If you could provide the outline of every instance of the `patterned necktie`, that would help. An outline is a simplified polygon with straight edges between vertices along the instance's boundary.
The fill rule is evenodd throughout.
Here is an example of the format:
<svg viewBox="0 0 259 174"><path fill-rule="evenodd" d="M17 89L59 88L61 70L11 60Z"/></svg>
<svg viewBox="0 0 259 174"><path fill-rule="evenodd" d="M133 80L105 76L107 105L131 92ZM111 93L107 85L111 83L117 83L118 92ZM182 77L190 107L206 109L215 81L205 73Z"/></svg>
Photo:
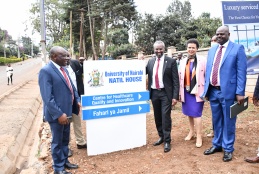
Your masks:
<svg viewBox="0 0 259 174"><path fill-rule="evenodd" d="M156 89L157 89L161 88L159 86L159 81L158 74L159 66L160 58L158 58L157 61L158 61L157 64L155 77L155 81Z"/></svg>
<svg viewBox="0 0 259 174"><path fill-rule="evenodd" d="M70 90L72 94L72 104L74 100L74 95L72 87L67 75L63 68L64 67L60 67L60 69L62 72L67 84L68 85Z"/></svg>
<svg viewBox="0 0 259 174"><path fill-rule="evenodd" d="M215 86L217 84L218 72L220 62L222 53L222 48L225 46L220 46L220 49L217 54L216 59L214 63L214 65L212 77L212 85Z"/></svg>

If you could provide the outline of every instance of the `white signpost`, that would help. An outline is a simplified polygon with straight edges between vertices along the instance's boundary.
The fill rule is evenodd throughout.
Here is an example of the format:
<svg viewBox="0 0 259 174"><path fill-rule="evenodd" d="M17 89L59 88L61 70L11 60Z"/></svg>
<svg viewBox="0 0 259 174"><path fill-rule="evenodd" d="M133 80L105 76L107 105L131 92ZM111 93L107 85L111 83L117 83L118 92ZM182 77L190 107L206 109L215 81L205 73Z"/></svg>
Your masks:
<svg viewBox="0 0 259 174"><path fill-rule="evenodd" d="M84 62L84 79L85 95L82 96L82 114L83 120L86 120L87 150L88 156L106 153L133 148L142 146L146 144L146 113L150 111L150 107L148 102L149 98L149 93L146 89L146 81L145 62L138 60L106 60L102 61L88 61Z"/></svg>

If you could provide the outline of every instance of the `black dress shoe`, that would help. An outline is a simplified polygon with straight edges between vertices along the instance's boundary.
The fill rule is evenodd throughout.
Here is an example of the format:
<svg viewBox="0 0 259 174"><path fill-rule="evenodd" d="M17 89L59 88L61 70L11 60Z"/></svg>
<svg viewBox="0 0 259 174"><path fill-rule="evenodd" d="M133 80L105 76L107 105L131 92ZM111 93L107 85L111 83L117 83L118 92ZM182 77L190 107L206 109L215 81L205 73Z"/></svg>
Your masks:
<svg viewBox="0 0 259 174"><path fill-rule="evenodd" d="M160 137L153 145L153 146L157 146L163 143L164 141L162 137Z"/></svg>
<svg viewBox="0 0 259 174"><path fill-rule="evenodd" d="M217 152L222 152L222 148L218 148L212 147L204 151L204 155L208 155L213 154Z"/></svg>
<svg viewBox="0 0 259 174"><path fill-rule="evenodd" d="M60 171L54 171L54 174L73 174L70 172L68 172L64 170Z"/></svg>
<svg viewBox="0 0 259 174"><path fill-rule="evenodd" d="M70 163L71 162L67 162L66 164L65 162L65 168L70 169L77 169L78 167L78 165Z"/></svg>
<svg viewBox="0 0 259 174"><path fill-rule="evenodd" d="M171 150L171 146L169 142L168 144L167 141L164 145L164 151L165 153L170 151Z"/></svg>
<svg viewBox="0 0 259 174"><path fill-rule="evenodd" d="M226 162L233 160L232 159L232 153L230 152L224 152L223 161Z"/></svg>
<svg viewBox="0 0 259 174"><path fill-rule="evenodd" d="M77 148L80 149L87 148L87 144L82 145L78 145L77 143Z"/></svg>

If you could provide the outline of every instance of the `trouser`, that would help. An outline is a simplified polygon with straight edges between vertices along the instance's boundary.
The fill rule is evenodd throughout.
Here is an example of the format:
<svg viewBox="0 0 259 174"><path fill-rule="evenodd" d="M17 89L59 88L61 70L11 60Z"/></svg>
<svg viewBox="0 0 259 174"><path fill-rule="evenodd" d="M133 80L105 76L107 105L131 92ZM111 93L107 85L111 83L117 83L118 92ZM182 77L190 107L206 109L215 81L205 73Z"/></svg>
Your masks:
<svg viewBox="0 0 259 174"><path fill-rule="evenodd" d="M76 140L76 144L81 145L87 144L86 143L84 136L82 132L81 122L81 118L80 115L72 114L72 122L75 136Z"/></svg>
<svg viewBox="0 0 259 174"><path fill-rule="evenodd" d="M10 80L11 85L12 83L12 76L14 75L10 75L8 78L8 85Z"/></svg>
<svg viewBox="0 0 259 174"><path fill-rule="evenodd" d="M171 114L171 110L172 100L170 101L167 96L166 91L163 89L160 90L152 89L152 98L151 98L154 111L154 115L156 126L158 133L158 135L164 139L164 141L170 143L171 141L171 129L172 125Z"/></svg>
<svg viewBox="0 0 259 174"><path fill-rule="evenodd" d="M52 136L51 149L51 153L53 161L53 169L56 171L60 171L64 170L64 166L67 161L68 163L68 147L70 132L70 124L66 125L62 125L57 122L49 122L49 123L51 130Z"/></svg>
<svg viewBox="0 0 259 174"><path fill-rule="evenodd" d="M223 147L222 148L227 152L233 152L234 150L235 135L236 127L236 121L237 117L230 118L230 106L234 103L234 99L232 99L226 100L223 95L221 91L214 88L211 88L209 97L212 114L213 127L214 131L214 137L212 141L214 147L219 148Z"/></svg>

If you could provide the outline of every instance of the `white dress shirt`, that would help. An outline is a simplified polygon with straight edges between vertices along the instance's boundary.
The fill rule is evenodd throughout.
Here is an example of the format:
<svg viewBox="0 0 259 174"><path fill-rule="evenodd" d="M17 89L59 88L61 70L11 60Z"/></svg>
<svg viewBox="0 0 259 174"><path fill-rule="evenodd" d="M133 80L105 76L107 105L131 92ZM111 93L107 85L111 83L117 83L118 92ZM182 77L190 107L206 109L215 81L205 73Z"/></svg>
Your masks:
<svg viewBox="0 0 259 174"><path fill-rule="evenodd" d="M164 59L164 54L160 59L158 71L159 87L162 88L164 88L163 79L163 75L162 71L163 73ZM156 71L157 67L158 59L156 56L156 60L153 68L153 71L152 83L151 87L152 89L156 89L155 78Z"/></svg>
<svg viewBox="0 0 259 174"><path fill-rule="evenodd" d="M226 43L221 46L225 46L222 48L222 52L220 61L218 70L217 83L215 86L220 86L220 75L219 71L220 73L220 69L222 62L222 60L226 51L226 49L229 43L229 41L226 42ZM212 78L214 67L215 61L218 53L220 49L220 45L219 45L214 57L214 59L211 73L210 78L210 84L212 84Z"/></svg>

